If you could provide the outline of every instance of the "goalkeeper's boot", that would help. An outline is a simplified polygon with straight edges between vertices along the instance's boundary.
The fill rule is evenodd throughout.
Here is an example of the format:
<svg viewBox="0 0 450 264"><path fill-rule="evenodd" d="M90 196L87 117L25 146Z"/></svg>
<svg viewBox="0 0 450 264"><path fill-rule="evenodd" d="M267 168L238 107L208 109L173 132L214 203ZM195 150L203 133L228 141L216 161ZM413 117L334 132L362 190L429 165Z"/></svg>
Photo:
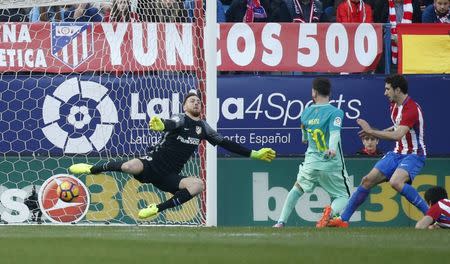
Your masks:
<svg viewBox="0 0 450 264"><path fill-rule="evenodd" d="M138 214L138 216L141 220L142 219L148 218L154 216L158 213L158 209L156 205L157 204L150 204L147 208L141 209Z"/></svg>
<svg viewBox="0 0 450 264"><path fill-rule="evenodd" d="M69 172L73 174L91 174L91 168L94 166L89 164L83 163L77 163L79 164L74 164L69 167Z"/></svg>
<svg viewBox="0 0 450 264"><path fill-rule="evenodd" d="M284 228L285 226L286 225L282 222L278 222L274 225L272 226L275 228Z"/></svg>
<svg viewBox="0 0 450 264"><path fill-rule="evenodd" d="M336 217L334 218L329 220L327 226L328 227L333 227L344 228L348 228L349 224L347 221L343 221L340 217Z"/></svg>
<svg viewBox="0 0 450 264"><path fill-rule="evenodd" d="M329 205L324 208L322 217L321 218L316 224L316 228L322 228L326 227L330 219L331 213L332 212L331 205L330 207Z"/></svg>

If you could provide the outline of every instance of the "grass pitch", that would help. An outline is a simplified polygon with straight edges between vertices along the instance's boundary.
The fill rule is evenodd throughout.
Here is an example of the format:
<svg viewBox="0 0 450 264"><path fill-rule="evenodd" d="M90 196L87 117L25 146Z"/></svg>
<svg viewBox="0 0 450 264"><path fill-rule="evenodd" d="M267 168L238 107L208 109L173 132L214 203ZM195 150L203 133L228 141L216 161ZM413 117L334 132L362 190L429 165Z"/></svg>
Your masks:
<svg viewBox="0 0 450 264"><path fill-rule="evenodd" d="M362 264L375 263L379 264L392 263L445 263L450 255L450 234L448 230L415 230L411 228L360 228L338 229L286 228L281 230L265 227L224 228L160 227L127 227L107 226L103 227L69 226L0 226L0 264L29 263L62 263L66 264L103 263L175 263L179 264L200 263L315 263L355 263Z"/></svg>

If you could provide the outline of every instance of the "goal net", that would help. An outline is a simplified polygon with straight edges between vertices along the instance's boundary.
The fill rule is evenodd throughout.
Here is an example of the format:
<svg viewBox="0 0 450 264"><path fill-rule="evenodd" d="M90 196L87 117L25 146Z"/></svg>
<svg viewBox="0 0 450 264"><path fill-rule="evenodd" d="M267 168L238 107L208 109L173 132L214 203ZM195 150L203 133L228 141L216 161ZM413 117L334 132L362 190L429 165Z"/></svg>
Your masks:
<svg viewBox="0 0 450 264"><path fill-rule="evenodd" d="M170 198L171 194L159 191L150 184L141 184L129 175L121 173L105 173L97 175L83 175L78 178L71 177L66 169L72 164L81 162L93 164L114 160L125 160L145 156L149 148L161 138L162 134L148 130L149 117L156 115L165 118L182 111L182 99L192 89L200 90L204 96L205 80L203 42L204 12L203 0L163 1L114 0L110 1L25 1L2 1L2 7L15 9L0 9L0 154L0 214L2 223L32 223L40 221L47 223L81 223L201 225L205 223L205 194L201 194L182 206L164 211L155 218L140 221L137 216L138 211L151 203L158 203ZM205 178L205 145L200 145L199 150L183 169L182 175ZM72 182L78 189L78 197L67 203L58 198L58 185L65 181Z"/></svg>

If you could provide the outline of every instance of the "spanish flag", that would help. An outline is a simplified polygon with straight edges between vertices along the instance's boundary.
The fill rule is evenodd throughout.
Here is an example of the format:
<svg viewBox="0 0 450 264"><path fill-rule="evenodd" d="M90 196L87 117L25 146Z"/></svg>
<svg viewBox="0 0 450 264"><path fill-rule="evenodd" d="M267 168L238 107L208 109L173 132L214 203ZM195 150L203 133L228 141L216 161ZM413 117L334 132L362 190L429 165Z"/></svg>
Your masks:
<svg viewBox="0 0 450 264"><path fill-rule="evenodd" d="M397 28L398 37L399 57L398 69L399 73L408 74L450 74L450 24L399 24Z"/></svg>

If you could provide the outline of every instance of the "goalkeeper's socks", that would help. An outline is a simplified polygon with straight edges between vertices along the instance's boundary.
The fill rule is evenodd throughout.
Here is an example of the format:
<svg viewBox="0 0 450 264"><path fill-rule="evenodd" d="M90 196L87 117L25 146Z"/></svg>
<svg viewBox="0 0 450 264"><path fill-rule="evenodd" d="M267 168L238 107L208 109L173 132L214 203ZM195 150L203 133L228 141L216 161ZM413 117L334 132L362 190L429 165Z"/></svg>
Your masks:
<svg viewBox="0 0 450 264"><path fill-rule="evenodd" d="M109 162L102 164L98 165L94 165L91 169L91 173L93 174L97 174L101 172L110 171L115 171L122 172L122 171L121 167L124 162L125 161L109 161Z"/></svg>
<svg viewBox="0 0 450 264"><path fill-rule="evenodd" d="M293 187L290 191L283 206L283 208L280 216L278 222L279 223L281 222L286 223L290 215L298 200L303 193L301 190L300 190L295 186L293 186Z"/></svg>
<svg viewBox="0 0 450 264"><path fill-rule="evenodd" d="M402 195L412 204L418 208L424 215L426 214L429 208L427 204L424 200L419 194L415 188L408 184L405 184L400 193Z"/></svg>
<svg viewBox="0 0 450 264"><path fill-rule="evenodd" d="M180 205L192 199L193 197L189 192L187 189L181 189L175 193L173 197L162 203L157 205L158 211L159 212L160 212L169 208L172 208Z"/></svg>
<svg viewBox="0 0 450 264"><path fill-rule="evenodd" d="M359 186L356 191L352 194L351 198L350 198L346 207L341 215L341 219L344 221L349 221L349 220L358 207L364 202L368 195L370 191L362 186Z"/></svg>

